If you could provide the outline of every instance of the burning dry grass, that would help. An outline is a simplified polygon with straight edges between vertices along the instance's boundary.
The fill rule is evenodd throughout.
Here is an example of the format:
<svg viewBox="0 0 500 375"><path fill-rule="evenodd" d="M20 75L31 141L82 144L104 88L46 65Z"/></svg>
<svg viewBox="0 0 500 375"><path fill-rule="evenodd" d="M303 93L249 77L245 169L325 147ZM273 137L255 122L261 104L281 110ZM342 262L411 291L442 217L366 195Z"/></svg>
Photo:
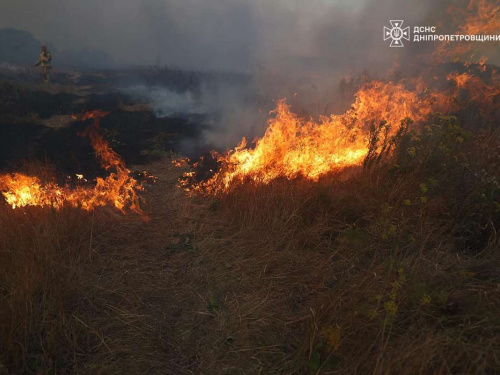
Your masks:
<svg viewBox="0 0 500 375"><path fill-rule="evenodd" d="M89 138L96 155L104 169L109 170L110 174L105 178L97 178L95 186L79 186L75 187L61 186L52 181L42 182L37 176L30 176L18 173L0 175L0 191L7 202L13 209L26 206L32 206L51 207L55 209L60 209L65 206L79 207L89 211L101 206L112 206L125 213L126 208L135 213L142 213L136 191L142 188L135 179L131 177L130 172L122 159L108 144L99 133L100 125L100 119L108 113L101 111L94 111L83 114L82 121L93 119L94 124L87 127L81 135ZM80 174L79 179L85 180Z"/></svg>
<svg viewBox="0 0 500 375"><path fill-rule="evenodd" d="M284 100L279 101L276 110L271 112L272 116L268 122L268 127L263 137L255 141L255 148L248 148L245 137L236 148L225 155L214 154L222 169L216 172L212 178L197 184L192 184L190 173L186 175L186 184L194 186L195 190L210 194L216 194L230 191L234 187L249 181L264 184L281 177L290 179L301 177L315 181L326 174L352 166L361 165L369 150L367 140L372 126L383 122L391 125L385 128L388 137L394 135L402 121L409 118L420 123L431 113L434 97L422 94L427 90L423 82L419 82L414 90L408 90L403 83L372 81L360 88L356 94L351 109L340 115L321 116L319 121L302 118L293 113Z"/></svg>
<svg viewBox="0 0 500 375"><path fill-rule="evenodd" d="M268 345L280 342L263 366L273 373L290 372L298 365L302 372L321 373L481 373L498 371L500 367L497 356L500 348L497 332L500 301L497 288L498 274L498 212L484 222L493 220L486 241L474 228L472 212L485 209L473 197L479 188L451 166L448 175L441 176L440 191L429 192L432 188L425 171L414 169L399 176L383 169L360 173L344 182L339 182L338 176L330 176L315 184L302 180L277 180L267 185L241 188L217 201L221 212L243 229L240 238L244 238L243 257L249 261L237 268L244 285L251 285L252 295L249 299L256 310L246 307L262 330L260 338L269 337ZM229 297L228 309L240 307L240 301ZM271 320L273 327L264 327Z"/></svg>
<svg viewBox="0 0 500 375"><path fill-rule="evenodd" d="M476 146L472 140L456 141L460 131L449 118L435 121L431 134L409 134L400 141L405 153L395 151L397 168L391 158L373 164L371 168L354 167L340 174L329 174L314 182L304 179L276 179L265 185L247 184L217 198L185 197L180 189L175 189L177 170L166 162L149 168L158 178L158 183L145 190L149 223L102 208L93 214L67 207L57 212L49 208L27 207L18 210L2 207L0 234L2 277L2 342L8 343L1 359L8 370L22 372L73 372L202 374L243 373L481 373L500 370L497 358L500 303L498 292L498 240L490 226L484 233L475 231L489 221L498 226L498 216L476 217L470 213L488 214L488 201L472 199L483 194L495 160L485 157L470 164L488 165L487 177L472 177L460 159L453 163L454 155L478 155L478 146L497 147L498 135L486 133ZM446 173L438 168L447 159ZM415 146L415 156L405 151Z"/></svg>
<svg viewBox="0 0 500 375"><path fill-rule="evenodd" d="M301 117L294 113L285 100L279 101L275 110L271 111L268 126L262 138L257 138L250 147L244 137L239 145L225 153L211 152L209 161L202 158L193 164L194 170L186 173L180 183L189 191L210 195L229 193L238 186L248 184L267 184L276 179L283 178L289 179L302 178L317 182L323 176L366 163L366 158L382 151L389 154L395 144L395 140L404 132L420 130L436 113L457 114L467 123L480 121L483 127L496 123L499 111L498 101L500 76L496 67L475 64L451 73L439 84L423 77L401 79L396 82L375 80L364 83L355 94L351 108L343 113L321 116L317 119ZM369 144L376 138L384 138L385 143ZM202 176L210 170L210 178ZM477 124L468 124L473 128L478 128Z"/></svg>
<svg viewBox="0 0 500 375"><path fill-rule="evenodd" d="M79 205L10 208L7 204L0 206L0 341L5 343L0 362L10 372L123 373L211 374L236 373L398 373L405 374L498 372L500 296L498 292L499 204L499 132L482 128L473 136L460 127L455 117L423 114L421 128L411 127L406 114L378 113L377 121L393 115L392 123L403 120L400 127L389 129L385 120L376 124L368 120L377 108L368 109L359 130L365 132L364 158L320 174L297 173L274 175L263 184L259 174L279 163L259 165L248 178L236 178L230 190L220 189L207 196L186 197L176 186L178 172L170 162L147 167L159 180L144 192L149 223L134 215L123 216L110 207L96 207L92 212ZM302 147L321 145L312 139L286 150L297 156ZM49 179L51 174L30 166L27 173ZM288 126L303 121L285 111ZM304 135L318 135L314 126L306 123ZM361 98L355 108L358 116L367 108ZM231 173L245 164L227 165ZM404 88L399 85L389 85L390 93ZM257 148L240 154L255 157ZM122 169L120 159L109 168ZM388 109L389 95L380 109ZM314 166L314 160L300 166Z"/></svg>
<svg viewBox="0 0 500 375"><path fill-rule="evenodd" d="M455 84L452 95L424 95L425 90L410 92L401 84L374 82L359 93L351 111L343 115L323 119L320 125L296 117L282 101L266 135L253 149L241 148L218 158L227 164L204 186L206 195L188 198L175 187L178 173L169 162L150 166L159 181L144 192L150 223L133 216L122 216L100 204L90 207L68 204L54 205L52 198L40 207L0 208L0 342L5 343L0 364L9 371L25 373L73 372L193 374L258 373L393 373L410 374L445 373L499 373L500 296L498 289L499 214L500 142L498 131L482 128L472 135L459 126L457 118L431 114L430 102L452 98L465 87L475 100L495 113L497 90L470 90L482 81L458 74L449 76ZM110 189L116 199L130 174L116 154L102 155L123 179L117 178L119 190ZM347 146L339 151L363 150L355 159L338 158L338 148ZM105 199L105 206L124 208L120 201ZM409 127L408 115L421 122L421 127ZM126 202L137 202L135 192ZM33 175L44 177L42 172L32 169Z"/></svg>
<svg viewBox="0 0 500 375"><path fill-rule="evenodd" d="M151 315L145 300L155 293L161 293L161 286L150 282L162 271L156 254L147 251L162 246L160 230L168 228L169 220L155 222L162 227L151 227L145 232L145 222L139 217L124 217L111 208L100 208L91 212L67 206L58 209L47 207L26 207L14 209L3 203L0 207L0 337L3 346L0 355L0 371L23 373L94 373L101 370L106 373L141 372L160 368L169 369L164 359L165 339L161 337L161 319ZM165 209L164 202L157 202L157 206ZM38 169L37 175L45 174Z"/></svg>
<svg viewBox="0 0 500 375"><path fill-rule="evenodd" d="M252 372L283 373L391 373L414 374L439 373L485 373L498 371L500 297L498 293L499 205L499 153L500 139L497 131L482 130L474 138L464 131L453 117L436 116L419 130L409 129L396 134L389 153L383 135L385 125L374 129L364 167L356 167L325 175L314 182L304 178L277 177L265 184L248 179L228 192L215 193L211 206L225 221L240 229L231 237L212 240L210 254L213 273L204 277L213 284L210 293L204 295L218 328L215 337L206 326L203 332L218 344L212 346L203 339L196 344L207 351L204 370L215 373L220 366L226 369L248 369ZM214 358L220 350L227 354L218 362Z"/></svg>
<svg viewBox="0 0 500 375"><path fill-rule="evenodd" d="M486 132L473 138L450 117L436 117L419 131L401 132L390 155L381 154L383 137L373 137L366 167L357 166L324 175L317 180L277 178L267 184L247 183L217 197L187 197L175 187L178 172L170 162L148 167L159 181L144 191L150 223L104 208L91 212L73 208L26 207L14 210L4 204L0 217L1 319L0 340L6 344L0 360L9 371L30 373L45 372L166 373L170 374L267 373L483 373L500 371L498 338L500 305L498 264L498 154L483 152L500 148L498 133Z"/></svg>

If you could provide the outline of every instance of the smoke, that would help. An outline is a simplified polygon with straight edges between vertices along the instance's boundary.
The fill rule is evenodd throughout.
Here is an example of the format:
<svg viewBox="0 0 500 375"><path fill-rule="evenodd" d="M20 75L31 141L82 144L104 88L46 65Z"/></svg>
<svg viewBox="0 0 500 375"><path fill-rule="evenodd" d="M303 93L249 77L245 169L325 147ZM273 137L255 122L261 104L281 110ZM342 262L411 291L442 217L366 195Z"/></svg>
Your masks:
<svg viewBox="0 0 500 375"><path fill-rule="evenodd" d="M171 117L182 117L193 118L195 122L200 122L204 124L200 140L194 142L187 140L181 147L186 153L195 154L199 151L213 148L222 149L232 146L240 142L242 136L251 136L262 133L265 127L267 116L271 107L265 103L256 95L257 91L252 80L225 80L221 78L217 81L210 80L200 81L200 88L180 91L173 87L158 84L125 86L120 90L136 101L148 104L158 118Z"/></svg>
<svg viewBox="0 0 500 375"><path fill-rule="evenodd" d="M388 19L405 19L408 24L414 23L439 7L438 2L429 0L406 2L398 0L313 0L309 1L295 0L106 0L67 1L53 0L3 0L0 25L30 31L41 41L55 45L58 50L71 49L103 50L117 65L137 65L164 64L194 69L211 70L251 71L261 63L281 69L309 68L314 67L333 70L349 68L362 69L368 66L387 67L395 57L400 58L409 51L389 51L381 37L383 25L388 25Z"/></svg>
<svg viewBox="0 0 500 375"><path fill-rule="evenodd" d="M155 114L159 118L180 115L206 114L208 110L202 100L196 98L191 91L177 92L170 90L166 87L158 86L151 87L144 85L130 86L122 90L131 97L137 100L145 102L151 106Z"/></svg>
<svg viewBox="0 0 500 375"><path fill-rule="evenodd" d="M451 22L447 10L450 4L466 8L466 1L438 0L403 1L399 0L168 0L38 0L3 0L0 16L0 27L12 27L29 31L40 41L53 44L60 50L101 50L116 67L159 65L167 65L189 70L242 72L254 77L249 85L221 85L217 90L205 85L199 94L171 92L167 87L133 87L128 91L151 102L158 116L180 113L208 113L213 124L212 131L206 134L206 142L222 147L234 145L242 135L261 135L269 109L279 98L287 98L295 112L315 116L340 111L348 104L339 95L339 83L342 77L357 77L362 72L382 76L398 71L404 74L417 74L431 57L434 43L409 43L403 48L390 48L382 38L383 28L392 19L404 19L404 26L420 25L445 27ZM57 67L59 57L55 54L53 64Z"/></svg>

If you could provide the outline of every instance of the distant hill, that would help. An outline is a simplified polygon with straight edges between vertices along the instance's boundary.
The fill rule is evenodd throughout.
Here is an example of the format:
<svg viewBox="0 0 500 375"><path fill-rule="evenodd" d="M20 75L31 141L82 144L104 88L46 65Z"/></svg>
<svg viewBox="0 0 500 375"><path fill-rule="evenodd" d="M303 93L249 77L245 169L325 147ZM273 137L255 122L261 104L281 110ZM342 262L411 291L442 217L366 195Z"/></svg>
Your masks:
<svg viewBox="0 0 500 375"><path fill-rule="evenodd" d="M40 50L41 43L30 33L26 31L9 28L0 29L0 62L5 62L15 64L34 64L37 60Z"/></svg>

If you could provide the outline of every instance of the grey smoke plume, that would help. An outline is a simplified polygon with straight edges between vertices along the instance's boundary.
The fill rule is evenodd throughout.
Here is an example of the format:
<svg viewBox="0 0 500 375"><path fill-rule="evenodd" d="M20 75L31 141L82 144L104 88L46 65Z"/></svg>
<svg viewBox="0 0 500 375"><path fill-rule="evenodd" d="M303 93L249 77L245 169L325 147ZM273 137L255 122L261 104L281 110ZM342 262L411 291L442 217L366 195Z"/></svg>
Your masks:
<svg viewBox="0 0 500 375"><path fill-rule="evenodd" d="M261 64L279 69L312 69L333 71L344 69L384 68L391 65L394 59L403 59L411 50L389 50L381 37L383 25L388 25L389 19L404 19L409 25L419 23L432 11L441 11L443 1L361 0L169 0L37 0L3 0L0 15L0 27L12 27L32 32L39 41L51 43L59 49L81 49L102 50L118 65L131 65L167 64L187 68L210 70L252 71Z"/></svg>
<svg viewBox="0 0 500 375"><path fill-rule="evenodd" d="M206 134L207 143L231 147L244 135L261 135L267 113L277 99L287 98L297 113L314 116L341 111L345 105L337 95L341 77L355 76L366 70L371 75L383 75L396 70L409 74L417 73L431 56L433 43L410 43L403 48L388 48L388 41L383 41L383 26L389 26L390 19L403 19L406 26L421 25L440 25L445 28L450 19L446 11L451 3L466 8L467 0L209 0L2 0L0 27L12 27L29 31L40 41L51 43L59 49L84 49L104 51L116 66L167 65L187 69L244 72L253 76L252 86L222 88L215 92L205 88L200 97L195 98L188 94L175 94L164 88L132 88L130 92L141 93L152 104L159 115L180 111L221 112L213 131ZM260 102L247 99L248 90L252 90L261 98ZM53 62L57 66L57 55Z"/></svg>

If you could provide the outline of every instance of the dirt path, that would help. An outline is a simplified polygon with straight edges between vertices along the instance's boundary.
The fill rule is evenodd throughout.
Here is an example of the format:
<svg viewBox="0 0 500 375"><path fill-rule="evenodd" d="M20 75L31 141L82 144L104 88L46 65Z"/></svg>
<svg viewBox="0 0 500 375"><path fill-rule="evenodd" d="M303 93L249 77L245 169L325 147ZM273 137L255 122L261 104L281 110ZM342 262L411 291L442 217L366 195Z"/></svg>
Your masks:
<svg viewBox="0 0 500 375"><path fill-rule="evenodd" d="M146 198L145 210L148 214L149 221L145 222L136 217L117 217L119 224L103 234L105 241L95 238L100 247L94 250L100 254L96 276L102 288L101 306L93 306L99 313L95 320L95 331L102 343L94 360L89 365L90 369L103 369L105 373L144 373L148 372L175 373L189 373L188 368L196 366L196 358L187 363L179 352L173 334L181 314L192 308L193 296L187 294L181 295L183 301L178 301L177 288L185 289L190 282L187 278L190 265L195 259L193 242L190 237L183 238L182 233L190 233L200 226L199 219L186 217L189 202L176 187L176 171L166 162L157 164L147 168L158 178L157 184L148 186L142 197ZM186 243L175 245L179 233ZM189 211L195 210L203 211L205 207L189 207ZM179 268L179 261L186 264Z"/></svg>
<svg viewBox="0 0 500 375"><path fill-rule="evenodd" d="M132 217L118 218L120 224L103 235L107 238L106 245L94 250L100 254L94 274L102 293L92 304L96 314L92 322L87 324L92 327L102 344L88 367L92 370L100 369L107 373L199 373L216 374L259 373L277 359L276 354L286 355L282 350L278 332L269 331L271 322L260 313L268 302L269 294L256 297L253 293L262 294L252 288L252 275L245 272L244 253L239 245L234 231L224 226L205 199L187 199L181 190L175 187L179 171L166 161L147 167L158 179L157 184L148 187L143 195L146 200L145 210L149 213L149 223ZM266 267L265 259L254 260ZM269 330L262 335L262 329Z"/></svg>
<svg viewBox="0 0 500 375"><path fill-rule="evenodd" d="M148 187L143 196L147 201L145 208L151 218L148 223L132 217L119 218L122 223L105 235L109 240L107 247L95 250L101 254L95 274L102 289L102 295L98 299L93 327L100 340L99 351L88 365L90 369L104 369L104 373L240 374L292 373L297 367L296 355L303 342L304 328L310 328L312 314L304 299L315 298L315 290L323 288L323 272L319 272L317 255L290 253L284 250L270 251L267 238L245 239L237 229L221 219L221 215L208 199L187 198L181 190L175 187L180 172L168 160L148 167L149 171L159 178L157 184ZM301 276L305 272L309 275L305 281Z"/></svg>

